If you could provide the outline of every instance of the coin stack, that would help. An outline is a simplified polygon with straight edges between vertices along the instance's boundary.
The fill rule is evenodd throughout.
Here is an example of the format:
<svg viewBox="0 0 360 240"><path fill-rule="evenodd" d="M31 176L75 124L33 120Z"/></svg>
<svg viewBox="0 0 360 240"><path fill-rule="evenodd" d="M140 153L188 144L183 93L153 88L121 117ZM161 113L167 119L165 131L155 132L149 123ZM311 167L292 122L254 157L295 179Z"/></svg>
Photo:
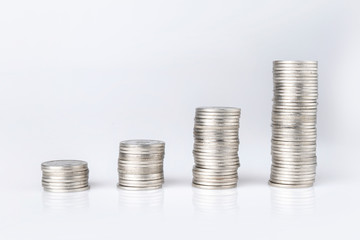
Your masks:
<svg viewBox="0 0 360 240"><path fill-rule="evenodd" d="M316 123L318 88L317 61L273 61L273 72L274 92L272 118L272 163L271 174L269 184L274 186L295 188L300 187L308 187L312 186L315 180L316 168Z"/></svg>
<svg viewBox="0 0 360 240"><path fill-rule="evenodd" d="M148 190L161 188L164 181L163 168L163 163L165 147L165 142L154 140L128 140L120 142L120 152L118 162L118 166L119 180L118 187L123 189L134 190Z"/></svg>
<svg viewBox="0 0 360 240"><path fill-rule="evenodd" d="M196 109L196 112L194 128L194 146L193 153L195 164L193 168L193 186L206 189L221 189L232 188L237 186L238 177L237 170L240 165L238 156L239 140L238 134L239 130L239 120L241 111L239 108L223 107L202 107Z"/></svg>
<svg viewBox="0 0 360 240"><path fill-rule="evenodd" d="M56 160L52 161L48 161L41 164L42 172L42 185L45 190L51 192L74 192L87 190L89 189L88 180L89 172L87 162L78 160Z"/></svg>

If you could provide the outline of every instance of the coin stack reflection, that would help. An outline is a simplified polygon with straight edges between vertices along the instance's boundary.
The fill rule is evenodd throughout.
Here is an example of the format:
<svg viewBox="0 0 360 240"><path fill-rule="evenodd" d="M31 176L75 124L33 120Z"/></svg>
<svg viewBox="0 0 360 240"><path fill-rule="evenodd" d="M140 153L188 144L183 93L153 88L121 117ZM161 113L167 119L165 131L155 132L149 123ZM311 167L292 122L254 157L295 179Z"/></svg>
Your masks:
<svg viewBox="0 0 360 240"><path fill-rule="evenodd" d="M317 61L273 61L273 74L274 92L272 118L272 163L271 174L269 184L275 186L296 188L297 187L308 187L312 186L315 180L316 168L316 123L318 88Z"/></svg>
<svg viewBox="0 0 360 240"><path fill-rule="evenodd" d="M206 189L222 189L237 187L238 176L237 171L240 165L238 156L239 140L238 134L239 128L240 108L220 107L202 107L196 109L196 112L194 128L194 146L193 153L195 164L193 168L193 186Z"/></svg>
<svg viewBox="0 0 360 240"><path fill-rule="evenodd" d="M193 193L193 203L197 212L198 212L202 215L206 215L225 216L236 215L238 212L238 204L237 189L233 188L232 189L218 190L210 190L206 189L194 188Z"/></svg>
<svg viewBox="0 0 360 240"><path fill-rule="evenodd" d="M56 193L44 191L43 194L43 204L44 208L48 210L55 211L59 210L61 211L68 210L72 210L70 211L76 210L85 209L89 207L89 191L76 192L68 193Z"/></svg>
<svg viewBox="0 0 360 240"><path fill-rule="evenodd" d="M130 190L145 190L161 188L164 181L163 167L163 163L165 148L165 142L154 140L128 140L120 143L120 151L118 163L119 180L118 187Z"/></svg>
<svg viewBox="0 0 360 240"><path fill-rule="evenodd" d="M142 216L149 214L156 214L161 212L163 208L164 198L164 194L163 189L155 189L157 190L137 191L130 191L124 190L119 192L119 208L122 212L137 216L141 215Z"/></svg>
<svg viewBox="0 0 360 240"><path fill-rule="evenodd" d="M56 160L52 161L48 161L41 164L42 172L42 185L45 190L51 192L72 192L83 191L89 189L88 180L89 172L87 162L78 160Z"/></svg>
<svg viewBox="0 0 360 240"><path fill-rule="evenodd" d="M280 215L285 215L300 216L311 215L315 213L315 194L313 188L299 188L295 189L283 188L279 188L271 187L271 198L272 210L275 214Z"/></svg>

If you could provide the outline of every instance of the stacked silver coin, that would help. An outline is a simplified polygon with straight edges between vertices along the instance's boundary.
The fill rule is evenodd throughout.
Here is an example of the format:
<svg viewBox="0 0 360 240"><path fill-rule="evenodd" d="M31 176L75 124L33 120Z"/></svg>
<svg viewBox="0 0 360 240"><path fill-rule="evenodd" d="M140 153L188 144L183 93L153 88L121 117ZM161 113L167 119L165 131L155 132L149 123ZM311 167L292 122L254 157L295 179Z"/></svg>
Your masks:
<svg viewBox="0 0 360 240"><path fill-rule="evenodd" d="M88 190L89 188L88 181L89 173L88 166L87 162L79 160L55 160L53 161L48 161L41 164L42 174L42 185L44 190L52 192L72 192Z"/></svg>
<svg viewBox="0 0 360 240"><path fill-rule="evenodd" d="M315 180L316 170L316 126L317 110L318 84L317 61L273 61L273 74L274 92L272 118L272 163L271 174L269 184L275 186L296 188L297 187L308 187L312 186Z"/></svg>
<svg viewBox="0 0 360 240"><path fill-rule="evenodd" d="M196 112L194 128L194 146L193 153L195 164L193 168L193 186L206 189L222 189L237 187L238 176L237 171L240 165L238 155L239 143L239 139L238 135L239 131L239 120L241 111L239 108L223 107L202 107L196 109Z"/></svg>
<svg viewBox="0 0 360 240"><path fill-rule="evenodd" d="M128 140L120 142L120 152L118 162L118 166L119 180L118 187L130 190L145 190L161 188L164 181L163 167L163 163L165 151L165 142L154 140Z"/></svg>

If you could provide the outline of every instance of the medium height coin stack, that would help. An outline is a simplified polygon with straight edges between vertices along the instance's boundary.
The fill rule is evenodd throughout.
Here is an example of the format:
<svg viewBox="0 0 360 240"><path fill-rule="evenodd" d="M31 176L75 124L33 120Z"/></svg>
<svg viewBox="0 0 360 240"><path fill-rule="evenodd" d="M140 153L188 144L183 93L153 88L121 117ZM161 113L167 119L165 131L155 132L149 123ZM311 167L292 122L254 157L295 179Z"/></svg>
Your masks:
<svg viewBox="0 0 360 240"><path fill-rule="evenodd" d="M193 168L193 186L206 189L222 189L237 187L238 176L237 171L240 165L238 156L239 140L238 134L239 128L240 108L216 107L203 107L196 109L196 112L194 128L194 146L193 153L195 164Z"/></svg>
<svg viewBox="0 0 360 240"><path fill-rule="evenodd" d="M56 160L52 161L48 161L41 164L42 174L42 185L44 190L52 192L74 192L81 191L89 189L88 180L89 172L87 162L78 160Z"/></svg>
<svg viewBox="0 0 360 240"><path fill-rule="evenodd" d="M165 142L154 140L128 140L120 142L120 152L118 162L119 182L118 187L123 189L134 190L145 190L161 188L164 181L163 167L163 163L165 148Z"/></svg>
<svg viewBox="0 0 360 240"><path fill-rule="evenodd" d="M317 61L273 61L273 74L274 92L272 118L272 161L271 174L269 184L275 186L296 188L297 187L308 187L312 186L315 180L316 168L316 123L318 88Z"/></svg>

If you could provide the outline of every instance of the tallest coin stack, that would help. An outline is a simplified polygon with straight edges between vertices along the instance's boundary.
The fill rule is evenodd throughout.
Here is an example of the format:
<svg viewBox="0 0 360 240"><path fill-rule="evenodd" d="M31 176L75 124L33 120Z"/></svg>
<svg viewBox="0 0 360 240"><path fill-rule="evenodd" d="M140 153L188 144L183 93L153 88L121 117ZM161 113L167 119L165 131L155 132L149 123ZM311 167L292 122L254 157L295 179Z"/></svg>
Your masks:
<svg viewBox="0 0 360 240"><path fill-rule="evenodd" d="M308 187L312 186L315 180L316 168L316 123L318 88L317 61L273 61L273 74L274 92L272 118L272 163L271 174L269 184L274 186L295 188L298 187Z"/></svg>

